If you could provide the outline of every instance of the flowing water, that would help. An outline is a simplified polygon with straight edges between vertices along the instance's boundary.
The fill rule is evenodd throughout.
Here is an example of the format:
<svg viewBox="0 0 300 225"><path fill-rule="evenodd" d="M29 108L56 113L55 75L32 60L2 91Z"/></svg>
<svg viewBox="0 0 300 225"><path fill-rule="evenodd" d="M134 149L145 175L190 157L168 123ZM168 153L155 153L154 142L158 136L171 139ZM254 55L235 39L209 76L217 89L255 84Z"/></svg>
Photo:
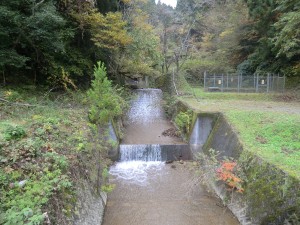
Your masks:
<svg viewBox="0 0 300 225"><path fill-rule="evenodd" d="M126 127L126 131L123 140L123 144L185 144L180 138L174 137L170 137L162 135L162 132L170 128L174 127L166 118L163 110L161 105L162 95L162 91L158 89L143 89L138 91L136 99L132 103L131 108L129 112Z"/></svg>
<svg viewBox="0 0 300 225"><path fill-rule="evenodd" d="M239 224L226 207L223 207L219 199L206 191L200 184L199 177L196 172L199 167L195 163L186 161L175 162L168 164L162 161L180 157L187 159L189 155L188 150L181 139L172 137L165 137L161 134L164 130L174 127L165 117L160 105L161 97L161 90L156 90L148 89L146 90L139 90L137 99L133 101L131 109L128 116L128 123L126 129L126 135L120 147L120 160L110 168L110 182L116 185L114 190L109 195L103 223L105 225L234 225Z"/></svg>
<svg viewBox="0 0 300 225"><path fill-rule="evenodd" d="M192 152L196 155L197 153L202 151L202 148L206 141L212 129L213 118L204 115L198 117L194 125L190 138L189 142Z"/></svg>

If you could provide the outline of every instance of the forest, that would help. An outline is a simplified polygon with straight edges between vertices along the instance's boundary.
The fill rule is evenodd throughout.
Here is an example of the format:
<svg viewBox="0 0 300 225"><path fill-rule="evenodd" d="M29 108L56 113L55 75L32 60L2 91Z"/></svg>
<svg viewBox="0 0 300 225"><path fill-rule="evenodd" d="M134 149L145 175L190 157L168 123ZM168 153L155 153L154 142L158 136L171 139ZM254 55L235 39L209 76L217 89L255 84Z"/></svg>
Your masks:
<svg viewBox="0 0 300 225"><path fill-rule="evenodd" d="M175 68L177 73L193 80L203 76L203 71L251 74L256 73L278 73L291 77L298 77L300 72L300 36L299 32L300 14L300 3L296 0L261 0L257 1L247 0L179 0L175 9L160 2L156 5L154 0L122 0L118 1L98 0L13 0L0 2L0 69L2 77L2 84L38 84L72 89L88 87L91 81L93 68L97 61L103 61L107 67L108 76L115 84L124 85L126 78L133 79L148 76L154 81L170 72L170 68Z"/></svg>

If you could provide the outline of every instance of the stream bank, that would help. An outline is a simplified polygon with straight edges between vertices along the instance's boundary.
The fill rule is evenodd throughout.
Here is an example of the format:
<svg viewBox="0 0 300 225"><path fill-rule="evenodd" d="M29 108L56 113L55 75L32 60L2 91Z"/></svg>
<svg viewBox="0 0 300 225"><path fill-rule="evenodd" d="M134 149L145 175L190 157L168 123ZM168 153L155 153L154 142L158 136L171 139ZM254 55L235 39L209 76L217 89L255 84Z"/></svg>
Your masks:
<svg viewBox="0 0 300 225"><path fill-rule="evenodd" d="M174 120L181 113L190 114L190 124L195 124L197 118L206 117L213 118L212 123L212 130L201 148L198 149L198 152L208 155L210 149L214 149L221 154L217 157L221 160L224 156L233 158L242 170L243 176L243 187L245 190L243 194L235 193L232 195L226 190L227 186L217 181L213 178L210 180L211 186L222 199L230 199L228 206L239 219L242 224L262 224L269 225L273 224L280 225L285 223L294 224L299 223L300 213L300 183L298 179L263 159L256 154L244 148L243 144L240 140L238 132L229 124L225 116L220 113L212 113L193 110L183 102L178 101L171 110L173 112L172 116ZM187 130L182 130L186 138L189 138L193 130L193 126L189 126Z"/></svg>

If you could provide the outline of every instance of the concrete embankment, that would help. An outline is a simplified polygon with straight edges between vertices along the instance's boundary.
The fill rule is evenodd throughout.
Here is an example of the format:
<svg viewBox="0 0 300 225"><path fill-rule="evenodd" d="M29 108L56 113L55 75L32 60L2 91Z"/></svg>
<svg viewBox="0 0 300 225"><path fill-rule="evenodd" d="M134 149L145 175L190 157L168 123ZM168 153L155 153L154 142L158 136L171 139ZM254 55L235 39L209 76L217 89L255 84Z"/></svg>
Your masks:
<svg viewBox="0 0 300 225"><path fill-rule="evenodd" d="M197 173L198 167L197 163L185 161L191 159L191 152L188 144L176 135L163 135L164 131L177 130L166 117L160 103L161 102L162 92L156 89L144 89L142 90L137 90L137 97L132 102L125 125L125 132L119 148L119 156L118 160L110 169L110 182L115 185L114 190L109 195L104 217L104 225L122 225L126 224L135 225L143 224L144 225L183 225L214 225L218 224L231 225L235 225L239 224L237 220L227 208L223 206L219 198L209 192L202 186Z"/></svg>
<svg viewBox="0 0 300 225"><path fill-rule="evenodd" d="M233 193L226 191L226 186L220 182L212 181L214 189L222 199L230 199L228 206L239 219L242 224L268 224L272 225L293 224L298 224L300 216L300 181L291 175L286 173L279 168L269 163L254 153L245 148L239 138L238 132L228 122L225 116L220 113L210 113L198 111L191 111L188 105L182 102L178 102L172 110L174 119L181 111L185 113L189 112L191 116L191 124L195 124L196 118L211 118L211 131L206 140L199 148L194 151L194 156L198 151L207 155L210 149L214 149L220 153L218 157L221 160L224 156L233 158L238 164L241 169L243 176L243 182L244 193ZM189 130L184 134L188 140L195 126L191 126Z"/></svg>

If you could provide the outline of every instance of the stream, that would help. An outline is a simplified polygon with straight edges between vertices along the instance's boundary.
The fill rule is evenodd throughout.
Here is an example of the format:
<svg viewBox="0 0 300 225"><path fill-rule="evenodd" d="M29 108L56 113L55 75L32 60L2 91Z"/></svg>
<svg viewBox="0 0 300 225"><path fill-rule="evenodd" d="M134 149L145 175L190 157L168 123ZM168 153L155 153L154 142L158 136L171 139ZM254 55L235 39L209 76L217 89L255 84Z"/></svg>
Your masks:
<svg viewBox="0 0 300 225"><path fill-rule="evenodd" d="M174 127L166 118L161 107L162 91L155 89L143 89L137 91L137 98L132 101L131 109L128 114L128 122L126 125L126 133L120 147L120 159L110 169L110 182L116 185L114 189L108 196L108 200L103 220L103 225L235 225L240 223L237 220L232 214L213 193L208 192L202 185L197 171L199 168L196 163L186 160L190 158L190 150L184 142L178 137L171 137L162 135L163 131ZM167 160L177 160L181 160L170 163L166 163Z"/></svg>

